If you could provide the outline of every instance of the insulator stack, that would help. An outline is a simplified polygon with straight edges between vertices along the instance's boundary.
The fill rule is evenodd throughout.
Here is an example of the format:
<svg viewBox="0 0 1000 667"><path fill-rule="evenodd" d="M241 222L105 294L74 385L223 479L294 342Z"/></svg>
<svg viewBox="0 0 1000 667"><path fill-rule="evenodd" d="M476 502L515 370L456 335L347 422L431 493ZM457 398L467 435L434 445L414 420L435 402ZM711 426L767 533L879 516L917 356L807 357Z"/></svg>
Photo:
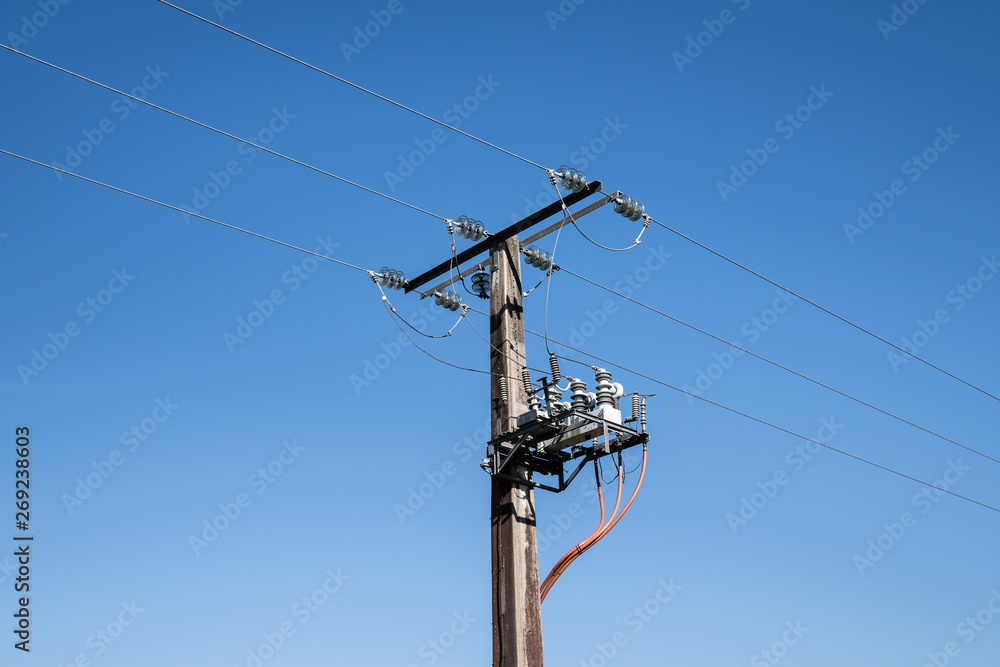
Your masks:
<svg viewBox="0 0 1000 667"><path fill-rule="evenodd" d="M639 394L635 393L632 397L632 412L631 421L637 421L640 419L641 409L641 398Z"/></svg>
<svg viewBox="0 0 1000 667"><path fill-rule="evenodd" d="M529 410L539 410L541 407L541 402L532 384L529 368L523 367L521 371L522 382L526 393L528 406Z"/></svg>
<svg viewBox="0 0 1000 667"><path fill-rule="evenodd" d="M452 290L446 290L442 292L440 291L435 293L435 304L452 311L457 311L462 305L461 296Z"/></svg>
<svg viewBox="0 0 1000 667"><path fill-rule="evenodd" d="M534 390L532 384L530 374L530 370L525 367L521 369L521 376L523 385L526 393L530 395Z"/></svg>
<svg viewBox="0 0 1000 667"><path fill-rule="evenodd" d="M550 352L549 360L552 377L552 384L557 385L561 379L561 376L558 359L555 353Z"/></svg>
<svg viewBox="0 0 1000 667"><path fill-rule="evenodd" d="M405 276L403 272L385 267L382 267L379 272L375 277L378 284L385 287L396 290L403 288L406 282Z"/></svg>
<svg viewBox="0 0 1000 667"><path fill-rule="evenodd" d="M573 392L572 397L572 408L580 410L587 410L590 401L590 398L587 392L587 387L586 382L578 379L571 379L570 383L570 387Z"/></svg>
<svg viewBox="0 0 1000 667"><path fill-rule="evenodd" d="M623 194L614 200L614 208L615 212L622 215L628 219L633 221L637 221L644 216L644 206L640 201Z"/></svg>
<svg viewBox="0 0 1000 667"><path fill-rule="evenodd" d="M459 235L472 241L476 241L483 237L485 233L484 225L481 221L475 220L463 215L459 217L457 221L456 230Z"/></svg>
<svg viewBox="0 0 1000 667"><path fill-rule="evenodd" d="M587 186L586 176L584 172L571 168L566 165L561 165L554 175L559 177L561 186L565 189L574 192L579 192Z"/></svg>
<svg viewBox="0 0 1000 667"><path fill-rule="evenodd" d="M506 405L509 401L509 396L507 380L506 376L500 376L498 382L499 386L500 402L501 405Z"/></svg>
<svg viewBox="0 0 1000 667"><path fill-rule="evenodd" d="M615 388L611 381L612 374L604 369L599 369L595 371L595 375L597 382L596 386L597 402L598 406L614 406L615 392Z"/></svg>
<svg viewBox="0 0 1000 667"><path fill-rule="evenodd" d="M552 254L536 246L530 246L524 249L524 253L528 264L546 272L553 264L553 258Z"/></svg>

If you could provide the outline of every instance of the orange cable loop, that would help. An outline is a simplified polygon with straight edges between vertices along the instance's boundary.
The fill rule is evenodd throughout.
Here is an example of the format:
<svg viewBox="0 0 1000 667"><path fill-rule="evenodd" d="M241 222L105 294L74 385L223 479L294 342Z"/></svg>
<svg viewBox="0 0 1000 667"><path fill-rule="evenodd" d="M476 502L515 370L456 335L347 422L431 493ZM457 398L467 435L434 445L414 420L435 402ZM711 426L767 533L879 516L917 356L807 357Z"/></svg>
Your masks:
<svg viewBox="0 0 1000 667"><path fill-rule="evenodd" d="M604 522L604 513L603 498L601 494L599 472L598 475L598 490L601 501L602 523L594 533L563 556L546 578L541 590L541 601L543 601L560 576L576 559L604 537L620 520L629 509L643 483L646 468L648 453L648 444L643 443L643 455L639 479L636 487L621 513L616 515L620 503L623 472L623 467L619 453L619 467L618 496L615 507L607 523ZM597 470L597 464L595 460L595 473Z"/></svg>

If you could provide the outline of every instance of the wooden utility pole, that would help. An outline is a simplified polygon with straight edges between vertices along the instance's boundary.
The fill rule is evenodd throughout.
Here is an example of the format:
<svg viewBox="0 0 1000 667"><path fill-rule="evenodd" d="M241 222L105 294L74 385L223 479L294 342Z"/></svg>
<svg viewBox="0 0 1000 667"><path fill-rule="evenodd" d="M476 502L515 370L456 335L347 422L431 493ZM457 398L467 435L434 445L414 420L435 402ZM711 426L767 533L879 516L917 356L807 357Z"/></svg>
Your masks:
<svg viewBox="0 0 1000 667"><path fill-rule="evenodd" d="M572 205L601 191L601 181L592 181L582 189L570 193L502 230L491 234L415 278L406 281L405 292L420 290L423 297L442 294L457 281L450 272L486 252L490 253L491 275L490 291L492 435L493 439L516 428L516 417L527 412L527 395L520 378L522 369L526 364L520 269L520 248L518 235ZM512 461L502 474L491 474L491 516L494 667L544 667L534 497L533 487L507 478L530 481L531 473L528 467ZM577 219L613 200L613 196L606 195L602 200L577 212ZM528 238L530 242L555 231L563 225L563 221ZM507 378L506 402L501 402L501 378ZM433 287L425 286L446 274L450 279ZM460 273L464 277L479 267L475 266Z"/></svg>
<svg viewBox="0 0 1000 667"><path fill-rule="evenodd" d="M492 477L491 510L493 603L493 667L544 667L536 531L536 520L533 488L496 475ZM520 379L521 369L526 363L520 268L520 248L518 238L515 234L491 248L490 324L491 328L491 367L492 438L516 427L516 416L527 411L527 395ZM511 476L527 480L531 473L525 466L515 465ZM507 402L501 402L501 377L507 378Z"/></svg>

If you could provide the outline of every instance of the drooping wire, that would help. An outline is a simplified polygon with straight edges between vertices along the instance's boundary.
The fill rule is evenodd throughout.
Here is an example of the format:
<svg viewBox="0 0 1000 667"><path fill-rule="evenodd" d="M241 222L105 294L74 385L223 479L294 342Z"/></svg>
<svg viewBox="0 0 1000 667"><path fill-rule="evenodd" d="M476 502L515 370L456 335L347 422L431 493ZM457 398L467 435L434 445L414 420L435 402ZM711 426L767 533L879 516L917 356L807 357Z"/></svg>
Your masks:
<svg viewBox="0 0 1000 667"><path fill-rule="evenodd" d="M383 293L383 304L386 310L393 322L399 329L416 348L432 359L447 366L460 370L482 374L493 375L492 371L486 371L479 369L465 367L443 360L432 354L417 344L407 331L400 324L397 318L400 317L394 311ZM461 319L465 316L464 310Z"/></svg>
<svg viewBox="0 0 1000 667"><path fill-rule="evenodd" d="M541 279L535 286L528 290L522 293L522 298L527 297L532 292L543 284L551 275L554 271L559 268L554 265L545 272L545 273Z"/></svg>
<svg viewBox="0 0 1000 667"><path fill-rule="evenodd" d="M36 165L50 169L81 180L173 210L264 240L363 272L371 276L376 275L373 271L300 247L227 223L200 214L187 211L183 209L152 198L59 168L0 148L0 153L8 155Z"/></svg>
<svg viewBox="0 0 1000 667"><path fill-rule="evenodd" d="M590 238L580 227L575 219L567 208L555 179L554 173L550 171L550 179L558 195L564 211L573 225L583 238L598 247L607 251L616 252L624 252L632 249L641 243L641 237L649 224L650 217L643 215L643 226L635 240L630 246L623 248L612 248L604 245ZM599 191L611 200L614 195L610 195L602 190ZM621 212L616 207L616 212Z"/></svg>
<svg viewBox="0 0 1000 667"><path fill-rule="evenodd" d="M572 216L570 218L573 225L581 235L588 241L594 245L604 250L614 252L624 252L632 249L639 245L642 234L648 226L648 223L644 223L643 227L633 244L624 248L612 248L604 245L592 239L586 234L585 234Z"/></svg>
<svg viewBox="0 0 1000 667"><path fill-rule="evenodd" d="M830 310L752 269L657 220L650 218L651 222L684 239L739 268L776 287L802 300L825 313L901 352L914 359L995 400L1000 401L1000 397L970 382L895 344L873 332Z"/></svg>
<svg viewBox="0 0 1000 667"><path fill-rule="evenodd" d="M300 64L315 71L377 98L467 137L541 169L546 169L541 165L471 134L377 93L302 60L224 26L176 5L164 0L157 0L160 2L179 11L263 48L271 52Z"/></svg>
<svg viewBox="0 0 1000 667"><path fill-rule="evenodd" d="M433 217L443 220L447 218L360 184L320 168L212 126L143 99L129 94L112 87L2 44L2 48L112 92L196 125L253 147L342 182Z"/></svg>
<svg viewBox="0 0 1000 667"><path fill-rule="evenodd" d="M603 465L601 465L602 459L599 458L595 460L598 462L602 478L605 484L609 484L615 482L619 474L616 472L615 476L608 480L604 478Z"/></svg>
<svg viewBox="0 0 1000 667"><path fill-rule="evenodd" d="M432 339L440 339L450 337L455 329L466 316L468 310L464 307L458 318L452 327L443 335L432 335L424 333L407 321L392 305L381 285L377 284L373 275L373 280L381 293L383 301L396 317L414 331L422 336Z"/></svg>
<svg viewBox="0 0 1000 667"><path fill-rule="evenodd" d="M653 307L606 286L589 279L564 267L559 268L565 272L579 279L638 305L667 319L734 348L789 373L905 424L999 464L1000 460L994 457L888 411L864 400L854 396L747 349Z"/></svg>

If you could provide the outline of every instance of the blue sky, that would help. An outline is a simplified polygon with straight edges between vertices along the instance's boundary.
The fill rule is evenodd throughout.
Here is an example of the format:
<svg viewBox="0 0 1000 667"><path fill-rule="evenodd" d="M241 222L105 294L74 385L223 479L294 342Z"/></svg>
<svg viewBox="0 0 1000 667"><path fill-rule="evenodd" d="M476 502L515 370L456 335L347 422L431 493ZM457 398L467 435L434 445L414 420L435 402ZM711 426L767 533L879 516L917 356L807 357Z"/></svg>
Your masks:
<svg viewBox="0 0 1000 667"><path fill-rule="evenodd" d="M489 478L478 466L488 438L488 378L448 367L406 345L367 275L1 154L4 189L0 257L3 284L2 371L5 497L14 497L15 427L31 429L32 651L18 652L5 625L4 665L484 665L490 661ZM550 168L566 163L640 200L654 218L880 335L992 394L998 394L997 167L997 6L986 2L763 3L756 0L662 3L249 2L192 0L182 6ZM643 490L620 525L565 573L542 607L547 663L553 665L992 665L1000 648L999 513L953 497L925 496L925 487L616 369L627 391L649 394L650 461ZM448 218L470 215L495 231L554 199L545 171L404 111L157 2L14 0L0 10L3 44ZM413 277L448 257L451 242L440 221L3 50L0 148L372 270L388 265ZM998 459L997 400L917 362L893 359L891 348L656 225L629 252L607 253L565 228L556 250L557 264ZM524 301L527 327L636 371L996 508L999 464L836 395L561 272ZM537 493L541 577L599 522L590 474L561 494ZM463 321L449 338L418 343L456 365L487 370L489 346ZM448 332L458 315L401 292L388 293L396 310L432 335ZM641 228L604 208L580 221L588 236L609 247L627 247ZM0 606L9 623L17 603L10 557L0 557ZM545 341L528 336L529 362L546 366ZM563 371L593 382L591 371L564 360ZM488 320L472 312L468 321L485 334ZM543 276L525 265L526 285Z"/></svg>

